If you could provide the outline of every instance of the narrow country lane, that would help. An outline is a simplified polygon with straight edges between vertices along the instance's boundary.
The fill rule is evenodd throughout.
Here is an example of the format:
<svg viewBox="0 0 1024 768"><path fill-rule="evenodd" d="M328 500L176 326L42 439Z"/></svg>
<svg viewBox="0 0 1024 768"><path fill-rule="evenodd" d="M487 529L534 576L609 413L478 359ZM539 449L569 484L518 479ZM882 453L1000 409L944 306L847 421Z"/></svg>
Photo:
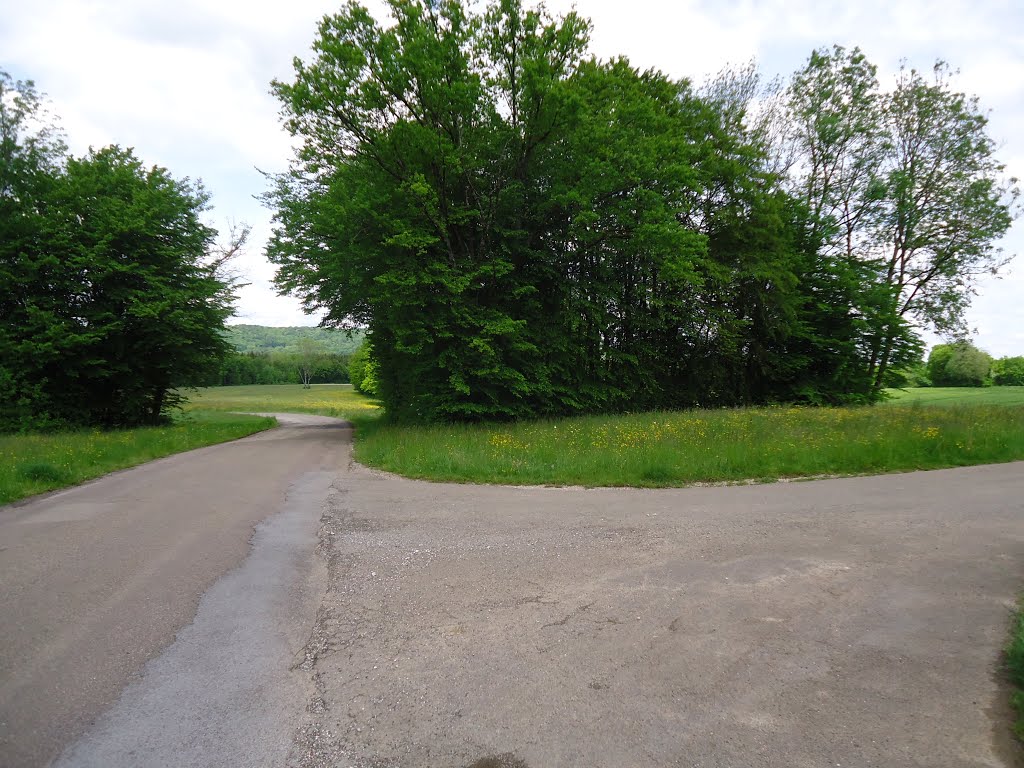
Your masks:
<svg viewBox="0 0 1024 768"><path fill-rule="evenodd" d="M86 731L184 627L201 649L228 652L215 668L188 667L177 670L183 689L173 705L178 731L168 726L159 744L138 733L139 744L161 750L204 733L217 743L217 750L205 749L206 760L231 749L235 758L221 765L279 764L287 756L292 728L288 721L302 711L305 696L280 674L278 659L303 647L322 587L313 550L321 510L336 472L347 464L350 428L342 421L315 416L280 415L278 428L241 440L169 457L26 503L0 509L0 765L11 768L47 765ZM158 763L151 753L116 762L84 761L92 765L188 765L186 753L164 754ZM204 626L192 625L201 598L215 583L223 594L211 608L217 620ZM201 723L226 707L240 711L237 721ZM253 554L261 545L271 553L240 578L238 565L253 566ZM221 690L217 684L234 679L236 690ZM231 658L239 650L250 652L247 658ZM260 755L258 763L246 760L248 754ZM189 681L207 685L188 690Z"/></svg>

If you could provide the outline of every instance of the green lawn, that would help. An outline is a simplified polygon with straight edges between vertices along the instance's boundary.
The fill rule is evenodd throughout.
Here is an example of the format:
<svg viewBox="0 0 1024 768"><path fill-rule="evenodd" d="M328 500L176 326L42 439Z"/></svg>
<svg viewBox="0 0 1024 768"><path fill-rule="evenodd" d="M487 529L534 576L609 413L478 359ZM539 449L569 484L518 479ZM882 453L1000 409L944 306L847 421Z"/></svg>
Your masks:
<svg viewBox="0 0 1024 768"><path fill-rule="evenodd" d="M47 434L0 435L0 505L36 494L77 484L111 472L175 453L239 438L274 426L274 419L223 413L196 412L181 416L172 426L110 431L82 431Z"/></svg>
<svg viewBox="0 0 1024 768"><path fill-rule="evenodd" d="M350 385L317 384L308 389L296 385L256 385L213 387L187 393L189 400L185 407L186 412L197 410L235 411L250 412L289 412L312 413L349 419L357 419L376 416L379 409L374 401L355 392Z"/></svg>
<svg viewBox="0 0 1024 768"><path fill-rule="evenodd" d="M923 405L940 405L945 406L967 404L1006 405L1024 405L1024 386L960 388L955 387L943 388L914 388L903 390L892 389L887 391L890 397L886 404L905 405L916 403Z"/></svg>

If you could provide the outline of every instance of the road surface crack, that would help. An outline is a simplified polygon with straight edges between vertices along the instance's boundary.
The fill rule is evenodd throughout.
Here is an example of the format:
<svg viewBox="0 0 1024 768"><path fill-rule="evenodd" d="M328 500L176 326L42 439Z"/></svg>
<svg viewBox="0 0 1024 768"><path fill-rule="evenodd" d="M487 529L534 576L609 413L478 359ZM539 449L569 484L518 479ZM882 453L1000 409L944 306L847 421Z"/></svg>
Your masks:
<svg viewBox="0 0 1024 768"><path fill-rule="evenodd" d="M565 626L569 621L585 612L595 604L595 602L591 602L589 603L580 605L574 610L559 620L542 626L542 629L557 626Z"/></svg>

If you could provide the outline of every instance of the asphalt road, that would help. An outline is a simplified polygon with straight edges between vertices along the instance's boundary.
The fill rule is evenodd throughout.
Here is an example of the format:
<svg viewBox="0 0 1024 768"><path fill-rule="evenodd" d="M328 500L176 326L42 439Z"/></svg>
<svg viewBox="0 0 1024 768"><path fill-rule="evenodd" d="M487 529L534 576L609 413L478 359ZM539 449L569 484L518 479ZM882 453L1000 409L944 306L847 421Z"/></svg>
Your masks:
<svg viewBox="0 0 1024 768"><path fill-rule="evenodd" d="M225 658L207 680L222 683L241 673L242 696L221 687L222 701L201 698L199 665L180 678L198 683L163 712L162 732L193 716L191 738L202 733L203 718L220 713L228 719L208 723L217 743L244 746L237 756L287 754L291 738L290 718L298 715L288 705L301 699L304 688L280 686L280 659L303 645L322 589L313 551L321 508L338 466L346 460L349 429L340 421L313 416L281 416L281 427L249 438L170 457L27 503L0 510L0 767L45 766L85 733L130 683L140 687L143 666L179 637L174 649L189 639L202 645L204 662L219 650L250 653L233 665ZM142 754L130 743L117 761L91 765L184 765L185 751L156 756L163 743ZM193 621L203 593L220 620L205 629ZM248 557L269 540L288 555L269 561ZM272 714L247 710L244 693L266 703ZM268 517L278 525L253 535L254 525ZM258 566L240 580L236 567L244 562ZM231 578L248 600L230 599ZM140 727L134 735L144 747L146 734ZM229 630L240 623L245 631L233 635ZM218 765L247 765L231 759ZM147 683L156 672L147 669Z"/></svg>
<svg viewBox="0 0 1024 768"><path fill-rule="evenodd" d="M767 485L660 490L480 487L408 481L354 467L332 500L321 534L329 587L307 650L317 694L310 700L311 722L299 733L290 765L425 768L558 768L701 767L705 768L950 767L1010 766L1020 762L998 669L1015 597L1024 585L1024 463L931 472Z"/></svg>
<svg viewBox="0 0 1024 768"><path fill-rule="evenodd" d="M406 481L349 463L346 432L323 420L167 460L0 514L0 687L0 764L41 765L60 752L58 766L254 766L400 768L731 766L1010 766L1020 764L998 662L1015 597L1024 584L1024 463L921 473L755 486L654 490L479 487ZM122 561L138 561L147 576L130 576Z"/></svg>

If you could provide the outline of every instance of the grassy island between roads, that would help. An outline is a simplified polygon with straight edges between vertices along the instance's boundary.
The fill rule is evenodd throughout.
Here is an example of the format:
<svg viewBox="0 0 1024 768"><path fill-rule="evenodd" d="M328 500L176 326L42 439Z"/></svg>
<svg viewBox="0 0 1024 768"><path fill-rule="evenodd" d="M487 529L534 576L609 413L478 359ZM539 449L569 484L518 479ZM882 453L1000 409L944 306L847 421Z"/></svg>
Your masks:
<svg viewBox="0 0 1024 768"><path fill-rule="evenodd" d="M308 391L296 386L215 387L196 393L190 408L309 412L346 418L356 423L356 459L365 464L409 477L440 481L523 484L665 487L708 482L732 482L827 475L865 474L959 466L1024 459L1024 387L905 390L881 406L852 408L779 407L651 413L495 424L417 426L393 424L379 417L374 403L346 386L315 386Z"/></svg>
<svg viewBox="0 0 1024 768"><path fill-rule="evenodd" d="M1024 460L1024 387L924 389L898 391L882 406L846 408L776 407L631 414L522 422L423 426L395 424L382 417L377 404L344 385L254 385L210 388L193 392L183 414L170 426L104 432L92 431L0 436L0 504L71 485L173 453L242 437L272 426L274 420L236 412L303 412L345 418L356 424L355 458L364 464L412 478L457 482L602 486L672 487L690 484L894 472Z"/></svg>

